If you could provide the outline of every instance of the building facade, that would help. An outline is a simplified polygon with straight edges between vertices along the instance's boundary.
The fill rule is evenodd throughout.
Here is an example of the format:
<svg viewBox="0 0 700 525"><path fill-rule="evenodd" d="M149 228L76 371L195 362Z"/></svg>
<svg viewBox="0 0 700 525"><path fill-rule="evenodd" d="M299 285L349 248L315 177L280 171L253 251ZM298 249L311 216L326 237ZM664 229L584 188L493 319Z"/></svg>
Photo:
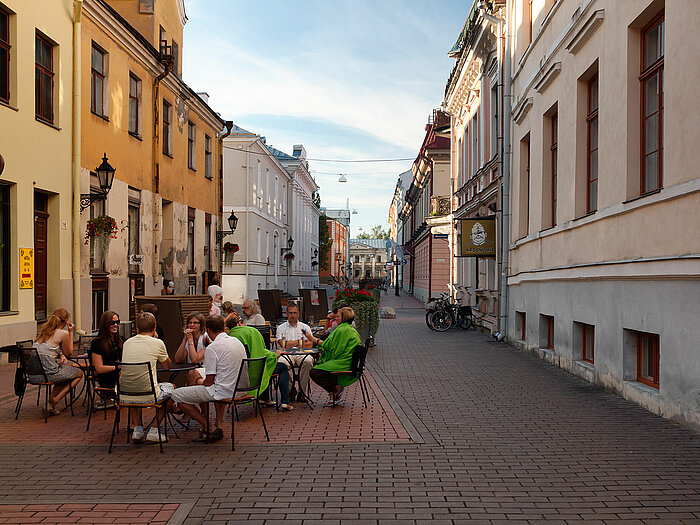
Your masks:
<svg viewBox="0 0 700 525"><path fill-rule="evenodd" d="M73 149L73 67L73 0L46 2L39 0L0 0L0 346L35 338L38 325L56 308L65 307L71 310L73 298L72 281L72 184L71 153Z"/></svg>
<svg viewBox="0 0 700 525"><path fill-rule="evenodd" d="M118 231L105 257L92 241L82 246L81 254L81 283L82 325L95 327L103 310L114 310L124 319L134 315L134 296L160 294L164 279L174 281L177 294L203 293L205 272L218 270L215 232L220 229L221 189L220 136L225 124L207 104L207 95L195 93L182 79L182 36L186 18L183 0L84 0L81 42L82 123L81 144L81 193L98 192L94 171L105 154L116 171L114 183L106 200L97 201L81 214L80 230L86 231L88 220L107 215L115 219Z"/></svg>
<svg viewBox="0 0 700 525"><path fill-rule="evenodd" d="M493 12L485 12L474 2L457 41L449 54L456 62L447 84L443 105L451 116L450 125L452 168L451 214L448 221L432 221L443 224L446 232L453 223L450 233L452 253L457 256L451 268L451 279L456 297L463 303L472 306L478 326L491 333L497 332L499 314L502 222L501 194L503 161L503 99L505 23L497 23L506 17L505 1L493 2ZM471 231L462 231L462 224L474 224L461 219L478 219L495 222L495 254L481 257L461 256L461 238L470 235Z"/></svg>
<svg viewBox="0 0 700 525"><path fill-rule="evenodd" d="M387 276L387 266L388 258L386 245L387 239L356 239L350 239L349 244L351 282L356 283L363 279L385 279Z"/></svg>
<svg viewBox="0 0 700 525"><path fill-rule="evenodd" d="M327 218L326 223L331 243L326 262L326 267L319 270L319 282L325 284L337 284L343 282L346 274L346 264L347 260L349 232L347 227L337 219Z"/></svg>
<svg viewBox="0 0 700 525"><path fill-rule="evenodd" d="M450 139L436 133L437 127L448 120L441 111L436 111L426 126L426 134L418 155L412 166L413 179L405 195L403 205L398 218L403 221L404 255L408 254L408 269L404 268L403 286L405 291L413 294L416 299L427 303L433 295L449 291L449 279L451 260L449 240L442 231L435 236L428 222L429 218L449 215L449 201L451 192L450 169Z"/></svg>
<svg viewBox="0 0 700 525"><path fill-rule="evenodd" d="M231 135L224 139L224 218L233 211L239 219L238 226L233 235L224 238L224 246L235 246L239 249L233 253L232 248L224 252L222 284L225 299L241 305L247 298L257 299L257 289L287 289L287 263L283 256L282 249L287 247L289 237L294 238L290 229L288 189L292 180L291 176L266 144L265 138L234 125Z"/></svg>
<svg viewBox="0 0 700 525"><path fill-rule="evenodd" d="M510 23L514 38L512 71L513 127L508 324L508 339L571 372L606 387L667 418L700 427L700 354L697 350L697 320L700 313L700 178L697 167L700 111L696 102L698 68L687 66L700 60L699 7L693 0L624 2L609 0L524 0L514 2Z"/></svg>

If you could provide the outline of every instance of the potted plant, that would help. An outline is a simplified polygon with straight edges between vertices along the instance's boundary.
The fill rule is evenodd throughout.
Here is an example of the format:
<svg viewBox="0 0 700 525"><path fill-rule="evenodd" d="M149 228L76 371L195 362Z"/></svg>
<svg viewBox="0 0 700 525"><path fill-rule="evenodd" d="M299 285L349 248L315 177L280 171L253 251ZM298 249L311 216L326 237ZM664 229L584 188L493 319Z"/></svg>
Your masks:
<svg viewBox="0 0 700 525"><path fill-rule="evenodd" d="M379 301L372 292L350 288L344 289L339 289L332 298L333 302L333 307L337 307L340 303L346 303L355 311L355 322L358 332L362 333L363 329L369 325L369 333L374 337L378 329L379 323Z"/></svg>
<svg viewBox="0 0 700 525"><path fill-rule="evenodd" d="M89 243L99 249L103 260L106 258L111 239L117 239L118 228L116 220L109 216L99 216L88 220L86 229L85 244Z"/></svg>
<svg viewBox="0 0 700 525"><path fill-rule="evenodd" d="M231 242L226 242L223 246L222 250L223 252L225 262L231 262L235 253L239 251L239 245Z"/></svg>

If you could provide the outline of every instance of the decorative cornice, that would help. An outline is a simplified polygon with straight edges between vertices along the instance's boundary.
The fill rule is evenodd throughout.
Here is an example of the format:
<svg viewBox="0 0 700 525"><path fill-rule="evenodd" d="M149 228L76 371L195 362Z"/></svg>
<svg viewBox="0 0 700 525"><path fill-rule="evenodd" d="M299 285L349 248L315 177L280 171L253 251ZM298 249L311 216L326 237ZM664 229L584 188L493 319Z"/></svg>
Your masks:
<svg viewBox="0 0 700 525"><path fill-rule="evenodd" d="M533 97L526 97L513 111L513 121L519 125L527 114L533 105Z"/></svg>
<svg viewBox="0 0 700 525"><path fill-rule="evenodd" d="M176 0L176 4L178 12L179 20L184 29L184 27L188 20L185 9L184 0Z"/></svg>
<svg viewBox="0 0 700 525"><path fill-rule="evenodd" d="M543 74L540 80L536 83L534 87L537 92L541 94L546 90L554 79L558 76L561 71L562 67L561 62L556 62Z"/></svg>
<svg viewBox="0 0 700 525"><path fill-rule="evenodd" d="M591 37L593 34L602 23L604 18L604 10L600 9L593 12L591 16L586 21L583 26L569 42L566 47L566 48L570 53L575 54L580 50Z"/></svg>

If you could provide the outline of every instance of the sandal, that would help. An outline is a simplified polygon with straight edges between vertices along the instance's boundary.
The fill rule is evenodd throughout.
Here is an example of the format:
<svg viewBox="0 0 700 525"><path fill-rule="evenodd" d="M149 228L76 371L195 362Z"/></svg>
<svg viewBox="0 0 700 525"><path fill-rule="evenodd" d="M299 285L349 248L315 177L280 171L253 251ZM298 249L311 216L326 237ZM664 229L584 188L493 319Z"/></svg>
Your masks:
<svg viewBox="0 0 700 525"><path fill-rule="evenodd" d="M210 438L210 436L206 431L202 430L201 429L198 436L192 439L193 442L208 442Z"/></svg>
<svg viewBox="0 0 700 525"><path fill-rule="evenodd" d="M290 411L294 409L295 408L291 405L287 404L281 404L278 408L282 411Z"/></svg>
<svg viewBox="0 0 700 525"><path fill-rule="evenodd" d="M274 401L268 400L258 400L259 404L265 407L272 407L276 406L276 403Z"/></svg>

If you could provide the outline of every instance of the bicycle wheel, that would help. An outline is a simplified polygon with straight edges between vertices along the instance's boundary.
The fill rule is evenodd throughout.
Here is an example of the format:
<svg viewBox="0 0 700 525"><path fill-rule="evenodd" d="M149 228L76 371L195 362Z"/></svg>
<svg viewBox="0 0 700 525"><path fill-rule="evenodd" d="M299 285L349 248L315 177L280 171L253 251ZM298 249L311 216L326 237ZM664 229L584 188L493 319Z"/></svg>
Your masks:
<svg viewBox="0 0 700 525"><path fill-rule="evenodd" d="M475 327L472 316L466 316L462 315L460 319L460 327L465 330L470 329Z"/></svg>
<svg viewBox="0 0 700 525"><path fill-rule="evenodd" d="M430 318L430 323L436 331L443 332L447 330L452 326L453 322L452 317L450 313L444 310L438 310L431 313Z"/></svg>
<svg viewBox="0 0 700 525"><path fill-rule="evenodd" d="M426 320L426 325L427 325L429 329L434 330L436 329L432 326L430 319L431 314L434 313L434 310L428 310L430 311L426 311L425 322Z"/></svg>

